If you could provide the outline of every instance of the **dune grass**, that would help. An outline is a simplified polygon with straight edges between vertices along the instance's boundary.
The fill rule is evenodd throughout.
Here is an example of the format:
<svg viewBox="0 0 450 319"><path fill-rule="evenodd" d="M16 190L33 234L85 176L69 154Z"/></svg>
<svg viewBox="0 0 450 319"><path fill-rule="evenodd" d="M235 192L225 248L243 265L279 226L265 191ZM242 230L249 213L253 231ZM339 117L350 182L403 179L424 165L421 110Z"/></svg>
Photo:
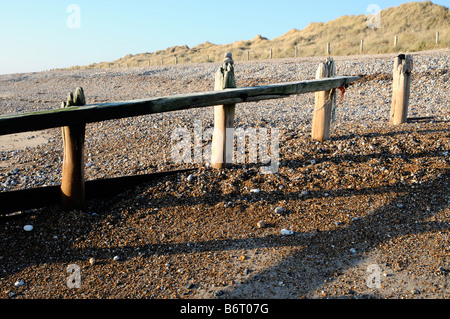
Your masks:
<svg viewBox="0 0 450 319"><path fill-rule="evenodd" d="M190 48L186 45L173 47L151 53L131 54L112 62L95 63L88 66L72 68L82 68L132 67L138 66L212 62L222 61L225 52L231 52L236 61L251 59L268 59L272 49L272 58L284 58L295 57L297 46L297 57L327 56L327 43L330 43L331 50L330 55L337 56L402 52L412 52L436 49L450 48L450 14L448 8L428 2L413 2L407 3L381 11L380 15L380 28L369 28L367 23L369 15L343 16L327 23L317 22L312 23L303 30L294 29L279 37L270 40L260 35L251 40L241 40L230 44L218 45L208 42ZM394 36L398 36L398 46L394 47ZM364 51L360 51L361 40L364 40ZM439 43L436 43L436 32L439 32Z"/></svg>

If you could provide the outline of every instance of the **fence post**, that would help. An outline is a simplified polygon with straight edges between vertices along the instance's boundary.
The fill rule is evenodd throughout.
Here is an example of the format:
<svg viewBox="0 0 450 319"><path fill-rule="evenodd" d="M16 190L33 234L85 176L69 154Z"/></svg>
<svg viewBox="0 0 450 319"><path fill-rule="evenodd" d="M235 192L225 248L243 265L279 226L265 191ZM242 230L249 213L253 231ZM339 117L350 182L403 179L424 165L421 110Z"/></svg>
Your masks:
<svg viewBox="0 0 450 319"><path fill-rule="evenodd" d="M397 125L402 124L407 122L408 109L409 105L410 85L411 77L411 73L413 69L413 59L411 55L400 54L399 56L395 58L393 74L393 89L392 102L390 114L390 125Z"/></svg>
<svg viewBox="0 0 450 319"><path fill-rule="evenodd" d="M439 44L439 34L440 36L439 32L436 32L436 44Z"/></svg>
<svg viewBox="0 0 450 319"><path fill-rule="evenodd" d="M360 48L360 53L363 53L364 49L364 41L365 40L361 39Z"/></svg>
<svg viewBox="0 0 450 319"><path fill-rule="evenodd" d="M295 58L299 57L298 56L298 48L299 47L295 46Z"/></svg>
<svg viewBox="0 0 450 319"><path fill-rule="evenodd" d="M330 55L331 53L331 45L329 41L327 44L327 55Z"/></svg>
<svg viewBox="0 0 450 319"><path fill-rule="evenodd" d="M235 104L230 104L228 105L215 106L214 113L214 127L212 143L211 163L211 167L217 169L228 167L233 163L234 152L234 130ZM226 53L223 64L216 73L215 80L215 86L214 90L218 91L230 88L236 88L236 85L234 71L234 63L231 53Z"/></svg>
<svg viewBox="0 0 450 319"><path fill-rule="evenodd" d="M273 55L273 51L274 50L270 49L270 59L272 59Z"/></svg>
<svg viewBox="0 0 450 319"><path fill-rule="evenodd" d="M331 89L333 90L315 92L315 107L314 111L311 136L315 140L322 142L330 138L330 127L333 108L335 107L336 99L336 89ZM316 74L316 79L328 78L336 75L336 69L334 60L328 57L327 61L320 64Z"/></svg>
<svg viewBox="0 0 450 319"><path fill-rule="evenodd" d="M85 191L84 168L84 151L85 129L85 123L68 126L62 128L63 146L63 164L61 190L62 199L61 200L61 204L64 209L82 209L85 204ZM63 102L62 105L63 108L73 106L82 106L86 104L83 89L80 87L76 89L75 96L73 93L69 93L67 103Z"/></svg>
<svg viewBox="0 0 450 319"><path fill-rule="evenodd" d="M394 39L394 48L397 49L398 45L398 36L395 36Z"/></svg>

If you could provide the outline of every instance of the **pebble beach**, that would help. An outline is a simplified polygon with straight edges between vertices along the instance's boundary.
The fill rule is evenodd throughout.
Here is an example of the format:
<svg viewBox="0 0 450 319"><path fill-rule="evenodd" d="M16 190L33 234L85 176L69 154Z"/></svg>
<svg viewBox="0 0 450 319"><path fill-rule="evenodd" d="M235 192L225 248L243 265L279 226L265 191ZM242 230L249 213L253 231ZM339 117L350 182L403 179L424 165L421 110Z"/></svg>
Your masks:
<svg viewBox="0 0 450 319"><path fill-rule="evenodd" d="M275 128L279 130L279 170L273 174L260 174L261 163L248 163L221 170L210 169L207 159L202 163L175 163L171 155L173 131L178 128L193 130L196 122L205 130L213 128L214 107L210 107L88 124L86 128L85 155L85 180L92 180L183 169L193 170L145 183L110 198L88 201L86 210L64 212L58 207L41 208L0 219L0 299L7 299L235 299L450 299L450 181L449 176L450 125L450 49L412 53L414 61L408 123L397 126L389 125L392 90L392 71L395 54L334 57L338 75L363 77L348 88L337 109L330 139L320 144L310 137L315 94L305 94L282 99L236 105L235 128ZM221 63L204 63L166 66L45 72L0 75L0 115L55 109L78 87L83 87L88 104L123 101L214 90L214 75ZM60 128L0 137L0 192L61 184L62 168L62 138ZM314 79L317 67L326 57L235 62L236 86L245 87ZM68 266L81 270L80 285L74 288L68 284ZM211 141L206 137L198 141L207 155Z"/></svg>

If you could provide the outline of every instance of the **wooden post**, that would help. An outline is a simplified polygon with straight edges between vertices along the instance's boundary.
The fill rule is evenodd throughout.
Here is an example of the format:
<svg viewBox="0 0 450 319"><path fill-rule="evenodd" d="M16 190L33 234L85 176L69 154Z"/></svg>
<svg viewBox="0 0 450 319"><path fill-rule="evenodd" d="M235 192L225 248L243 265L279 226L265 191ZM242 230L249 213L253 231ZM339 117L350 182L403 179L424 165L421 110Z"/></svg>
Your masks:
<svg viewBox="0 0 450 319"><path fill-rule="evenodd" d="M85 128L85 123L77 125L67 126L62 128L63 144L63 148L64 152L63 157L63 165L62 176L61 193L62 197L61 202L63 208L68 210L75 209L82 209L85 204L85 191L84 168L84 150ZM62 103L62 108L73 106L81 106L86 105L84 93L82 88L77 88L75 95L69 93L67 103Z"/></svg>
<svg viewBox="0 0 450 319"><path fill-rule="evenodd" d="M247 51L247 59L249 62L250 58L250 51Z"/></svg>
<svg viewBox="0 0 450 319"><path fill-rule="evenodd" d="M439 44L439 34L440 36L439 32L436 32L436 44Z"/></svg>
<svg viewBox="0 0 450 319"><path fill-rule="evenodd" d="M315 106L312 127L312 138L320 142L327 140L330 136L330 127L333 108L335 107L336 99L336 89L331 89L333 90L315 92ZM316 79L328 78L336 75L335 61L331 58L328 58L326 62L320 64L316 74Z"/></svg>
<svg viewBox="0 0 450 319"><path fill-rule="evenodd" d="M411 73L413 69L413 60L411 55L400 54L399 56L395 58L393 74L393 89L392 102L390 114L390 125L399 125L407 122L408 109L409 105L410 85L411 77Z"/></svg>
<svg viewBox="0 0 450 319"><path fill-rule="evenodd" d="M327 44L327 55L330 55L331 53L331 45L329 41Z"/></svg>
<svg viewBox="0 0 450 319"><path fill-rule="evenodd" d="M398 45L398 36L395 36L394 39L394 48L397 49Z"/></svg>
<svg viewBox="0 0 450 319"><path fill-rule="evenodd" d="M360 53L363 53L364 49L364 41L365 40L361 39L360 48Z"/></svg>
<svg viewBox="0 0 450 319"><path fill-rule="evenodd" d="M273 55L273 51L274 50L270 49L270 59L272 59Z"/></svg>
<svg viewBox="0 0 450 319"><path fill-rule="evenodd" d="M234 128L235 108L235 104L225 105L215 106L214 119L214 129L212 142L211 167L219 169L231 166L233 162L234 152ZM218 91L230 88L236 88L236 85L234 71L234 63L231 53L226 53L223 64L216 73L214 90Z"/></svg>
<svg viewBox="0 0 450 319"><path fill-rule="evenodd" d="M295 58L299 57L298 56L298 48L299 47L295 46Z"/></svg>

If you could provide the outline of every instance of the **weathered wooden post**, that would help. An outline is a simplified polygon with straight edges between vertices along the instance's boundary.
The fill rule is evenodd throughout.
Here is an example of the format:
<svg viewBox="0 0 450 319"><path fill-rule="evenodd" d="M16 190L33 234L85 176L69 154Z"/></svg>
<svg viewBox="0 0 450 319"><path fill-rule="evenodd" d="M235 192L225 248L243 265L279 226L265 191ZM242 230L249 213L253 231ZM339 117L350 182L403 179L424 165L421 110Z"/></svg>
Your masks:
<svg viewBox="0 0 450 319"><path fill-rule="evenodd" d="M85 204L85 191L84 168L84 151L85 129L85 123L81 123L75 125L67 126L62 128L63 146L64 153L63 156L63 165L62 176L61 193L62 197L61 202L63 208L68 210L73 209L82 209ZM73 106L81 106L86 105L83 89L80 87L76 89L75 96L73 93L69 93L67 103L63 102L62 105L63 108Z"/></svg>
<svg viewBox="0 0 450 319"><path fill-rule="evenodd" d="M439 44L439 34L440 36L439 32L436 32L436 44Z"/></svg>
<svg viewBox="0 0 450 319"><path fill-rule="evenodd" d="M331 89L333 90L315 92L315 106L312 127L312 132L311 134L313 139L322 142L330 138L330 128L333 109L336 103L336 89ZM316 79L328 78L336 75L336 69L334 60L332 58L328 58L326 62L320 64L316 74Z"/></svg>
<svg viewBox="0 0 450 319"><path fill-rule="evenodd" d="M270 49L270 56L269 54L270 58L271 60L273 56L273 51L274 50Z"/></svg>
<svg viewBox="0 0 450 319"><path fill-rule="evenodd" d="M250 51L247 51L247 59L249 62L250 58Z"/></svg>
<svg viewBox="0 0 450 319"><path fill-rule="evenodd" d="M398 45L398 36L395 36L394 39L394 48L397 49Z"/></svg>
<svg viewBox="0 0 450 319"><path fill-rule="evenodd" d="M360 53L363 53L364 49L364 41L365 40L361 39L360 48Z"/></svg>
<svg viewBox="0 0 450 319"><path fill-rule="evenodd" d="M408 113L410 89L411 73L413 69L413 59L411 55L400 54L399 56L395 58L393 74L393 85L392 102L390 114L390 125L397 125L402 124L407 122L407 117Z"/></svg>
<svg viewBox="0 0 450 319"><path fill-rule="evenodd" d="M331 45L329 41L327 44L327 55L330 55L331 53Z"/></svg>
<svg viewBox="0 0 450 319"><path fill-rule="evenodd" d="M233 162L234 152L234 130L235 104L225 105L215 106L214 119L214 127L212 143L211 163L211 167L218 169L229 167ZM231 53L226 53L223 64L216 73L215 80L215 86L214 90L218 91L231 88L236 88L236 84L234 72L234 63Z"/></svg>

